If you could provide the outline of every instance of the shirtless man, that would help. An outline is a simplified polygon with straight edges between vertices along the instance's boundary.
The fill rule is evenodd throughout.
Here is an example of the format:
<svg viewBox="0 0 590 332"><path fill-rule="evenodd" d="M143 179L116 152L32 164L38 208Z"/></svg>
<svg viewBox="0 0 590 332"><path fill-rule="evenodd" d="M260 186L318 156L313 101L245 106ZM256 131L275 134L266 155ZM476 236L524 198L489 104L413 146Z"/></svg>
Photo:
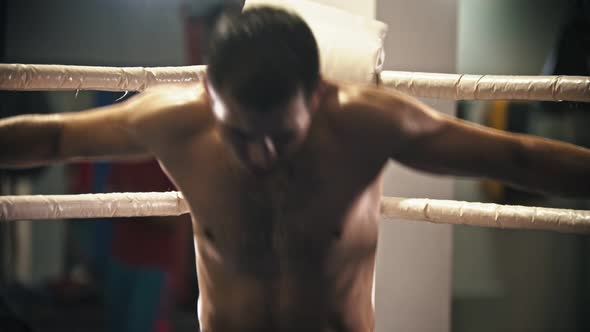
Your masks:
<svg viewBox="0 0 590 332"><path fill-rule="evenodd" d="M298 17L278 9L261 8L223 17L213 36L207 78L196 86L162 88L143 93L125 102L93 110L48 116L20 116L0 121L0 165L16 167L63 161L118 158L147 155L156 158L185 197L191 209L197 258L198 279L201 292L199 315L203 331L343 331L366 332L375 329L371 297L378 228L382 170L390 159L432 173L492 178L535 191L577 196L590 195L590 151L568 144L488 129L442 115L412 98L379 87L350 85L326 81L319 76L317 45L308 26Z"/></svg>

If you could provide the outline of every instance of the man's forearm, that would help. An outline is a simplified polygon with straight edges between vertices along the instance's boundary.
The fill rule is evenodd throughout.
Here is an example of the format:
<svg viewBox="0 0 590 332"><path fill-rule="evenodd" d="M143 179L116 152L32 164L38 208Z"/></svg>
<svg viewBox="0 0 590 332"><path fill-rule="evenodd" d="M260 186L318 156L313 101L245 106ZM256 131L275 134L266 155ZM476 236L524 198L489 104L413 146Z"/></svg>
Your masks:
<svg viewBox="0 0 590 332"><path fill-rule="evenodd" d="M59 160L60 148L60 140L62 129L62 123L58 116L36 115L23 115L0 120L0 168L16 168L36 166Z"/></svg>
<svg viewBox="0 0 590 332"><path fill-rule="evenodd" d="M512 175L514 175L510 182L519 186L545 193L576 197L590 197L590 150L570 144L544 139L525 137L521 142L521 148L517 150L513 158L515 166L520 170Z"/></svg>

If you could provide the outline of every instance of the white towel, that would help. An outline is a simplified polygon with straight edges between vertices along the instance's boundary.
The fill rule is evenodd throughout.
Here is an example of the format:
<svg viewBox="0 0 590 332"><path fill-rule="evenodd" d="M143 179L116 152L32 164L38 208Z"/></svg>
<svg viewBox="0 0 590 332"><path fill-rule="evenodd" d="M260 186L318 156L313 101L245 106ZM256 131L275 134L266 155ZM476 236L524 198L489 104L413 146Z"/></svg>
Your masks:
<svg viewBox="0 0 590 332"><path fill-rule="evenodd" d="M311 28L317 41L320 52L321 72L326 79L362 83L375 83L378 75L381 71L384 57L383 44L387 29L387 25L382 22L355 15L340 9L307 0L246 0L244 10L254 6L265 5L277 7L294 12L303 18Z"/></svg>

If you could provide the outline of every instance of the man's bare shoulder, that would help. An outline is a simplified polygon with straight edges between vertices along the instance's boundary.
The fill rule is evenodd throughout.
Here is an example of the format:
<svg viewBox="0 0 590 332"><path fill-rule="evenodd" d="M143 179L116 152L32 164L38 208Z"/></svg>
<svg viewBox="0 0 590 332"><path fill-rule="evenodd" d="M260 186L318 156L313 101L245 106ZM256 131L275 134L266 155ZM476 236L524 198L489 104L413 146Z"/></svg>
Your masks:
<svg viewBox="0 0 590 332"><path fill-rule="evenodd" d="M370 146L372 149L365 149L363 153L370 151L377 153L386 153L389 157L397 155L406 149L409 144L425 137L431 137L437 134L445 123L442 116L416 99L394 90L382 87L347 84L329 84L324 97L326 106L322 108L327 110L327 126L338 135L338 140L352 146L357 145Z"/></svg>
<svg viewBox="0 0 590 332"><path fill-rule="evenodd" d="M325 107L334 123L344 125L343 129L352 130L359 130L365 133L378 131L382 128L389 130L393 130L396 124L401 123L404 116L405 110L403 96L391 92L378 87L364 85L341 83L336 84L330 84L325 95Z"/></svg>
<svg viewBox="0 0 590 332"><path fill-rule="evenodd" d="M434 132L444 123L444 116L416 99L400 92L386 87L348 84L338 84L333 92L336 107L332 107L339 114L338 118L360 128L362 130L370 130L376 133L386 133L400 139L410 139Z"/></svg>
<svg viewBox="0 0 590 332"><path fill-rule="evenodd" d="M132 127L139 135L146 137L148 136L158 140L165 140L188 137L199 133L213 121L206 93L202 83L188 86L168 86L153 88L145 91L127 101L127 107L130 113L129 121Z"/></svg>
<svg viewBox="0 0 590 332"><path fill-rule="evenodd" d="M356 111L357 109L375 111L382 109L384 104L388 104L394 101L403 101L403 95L375 86L362 84L341 83L331 85L332 88L342 111Z"/></svg>

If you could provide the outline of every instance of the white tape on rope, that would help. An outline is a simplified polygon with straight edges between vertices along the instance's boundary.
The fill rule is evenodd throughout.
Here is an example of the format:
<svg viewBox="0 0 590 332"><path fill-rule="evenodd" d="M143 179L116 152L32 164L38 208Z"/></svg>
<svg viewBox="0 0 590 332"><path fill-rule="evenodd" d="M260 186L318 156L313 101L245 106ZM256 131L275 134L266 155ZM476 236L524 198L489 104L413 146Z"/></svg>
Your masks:
<svg viewBox="0 0 590 332"><path fill-rule="evenodd" d="M475 203L446 200L390 197L383 197L381 208L382 217L386 219L401 219L450 224L459 224L502 228L547 230L572 233L590 233L590 211L502 205L487 203ZM32 196L0 196L0 221L17 220L114 217L182 215L190 211L180 192L164 192L162 193L120 193L100 194Z"/></svg>
<svg viewBox="0 0 590 332"><path fill-rule="evenodd" d="M488 75L467 75L411 72L385 71L380 74L381 83L385 86L393 88L405 93L419 97L462 100L533 100L556 101L571 101L590 102L590 77L582 76L510 76Z"/></svg>
<svg viewBox="0 0 590 332"><path fill-rule="evenodd" d="M434 223L480 226L498 228L548 230L569 233L590 233L590 211L547 208L521 206L503 205L488 203L477 203L447 200L408 198L384 197L382 201L381 210L383 218L392 218L421 221L426 221Z"/></svg>
<svg viewBox="0 0 590 332"><path fill-rule="evenodd" d="M414 96L446 99L469 100L481 99L486 100L530 100L590 102L590 77L584 76L509 76L487 75L468 75L388 71L379 73L382 86L390 87ZM160 85L189 84L200 81L206 70L206 66L166 67L143 68L137 67L126 68L77 66L0 64L0 90L36 91L49 90L143 91L147 88Z"/></svg>
<svg viewBox="0 0 590 332"><path fill-rule="evenodd" d="M94 218L158 216L180 215L190 212L180 192L154 192L152 193L120 193L98 194L64 195L0 196L0 220L18 220L88 218Z"/></svg>
<svg viewBox="0 0 590 332"><path fill-rule="evenodd" d="M149 87L164 85L196 83L201 80L206 70L206 66L162 67L147 68L137 67L104 67L80 66L46 65L8 64L0 64L0 90L35 91L73 90L122 91L142 91Z"/></svg>

